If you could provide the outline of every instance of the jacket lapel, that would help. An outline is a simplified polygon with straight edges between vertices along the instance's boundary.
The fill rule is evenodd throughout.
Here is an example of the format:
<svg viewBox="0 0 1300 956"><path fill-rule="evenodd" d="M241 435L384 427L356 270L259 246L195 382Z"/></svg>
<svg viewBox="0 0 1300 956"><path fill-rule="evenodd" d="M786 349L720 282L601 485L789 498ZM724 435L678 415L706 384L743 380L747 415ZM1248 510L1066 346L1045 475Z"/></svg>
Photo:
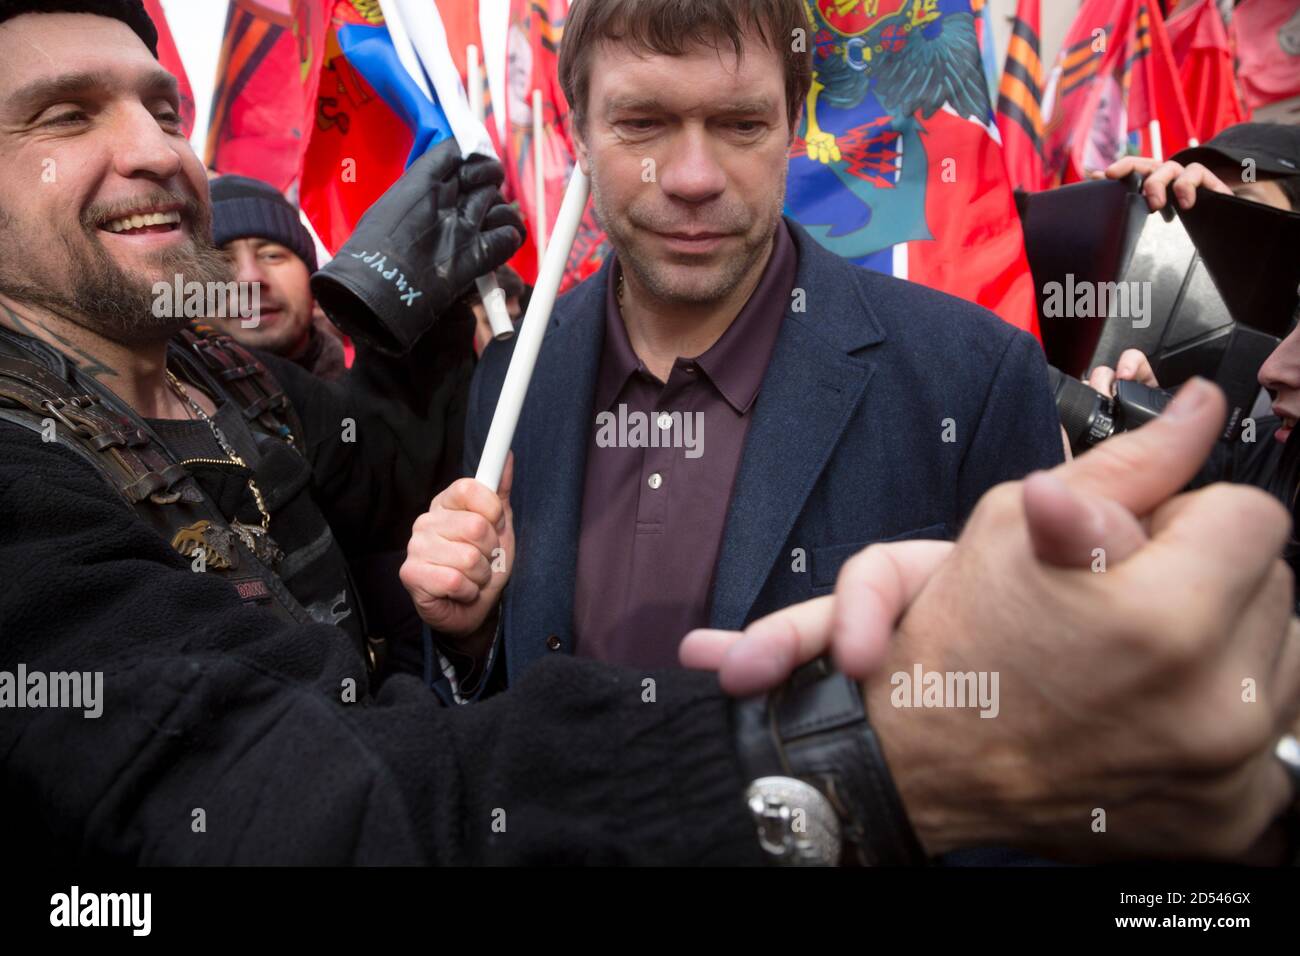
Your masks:
<svg viewBox="0 0 1300 956"><path fill-rule="evenodd" d="M854 266L822 249L799 226L786 220L799 252L797 288L806 291L806 312L787 310L775 349L759 394L733 492L715 577L710 624L716 628L741 629L799 515L863 396L874 369L871 360L851 354L885 338L867 302L862 298Z"/></svg>
<svg viewBox="0 0 1300 956"><path fill-rule="evenodd" d="M528 526L517 539L517 554L506 600L507 667L511 680L547 652L546 640L554 634L572 652L572 626L585 465L599 361L603 345L607 265L593 278L559 301L548 328L523 408L514 447L516 460L511 504L517 512L516 527Z"/></svg>

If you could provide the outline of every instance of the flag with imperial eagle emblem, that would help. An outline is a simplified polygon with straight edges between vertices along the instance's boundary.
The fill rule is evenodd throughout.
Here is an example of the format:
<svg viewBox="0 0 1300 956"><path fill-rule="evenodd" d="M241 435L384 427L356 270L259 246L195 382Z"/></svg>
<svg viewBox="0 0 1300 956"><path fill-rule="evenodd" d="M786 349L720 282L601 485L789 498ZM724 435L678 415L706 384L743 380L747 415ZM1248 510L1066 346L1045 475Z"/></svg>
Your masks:
<svg viewBox="0 0 1300 956"><path fill-rule="evenodd" d="M803 0L810 22L815 79L790 159L787 210L823 247L861 265L915 281L983 305L1017 327L1039 334L1035 297L1019 219L1004 164L982 61L972 0Z"/></svg>

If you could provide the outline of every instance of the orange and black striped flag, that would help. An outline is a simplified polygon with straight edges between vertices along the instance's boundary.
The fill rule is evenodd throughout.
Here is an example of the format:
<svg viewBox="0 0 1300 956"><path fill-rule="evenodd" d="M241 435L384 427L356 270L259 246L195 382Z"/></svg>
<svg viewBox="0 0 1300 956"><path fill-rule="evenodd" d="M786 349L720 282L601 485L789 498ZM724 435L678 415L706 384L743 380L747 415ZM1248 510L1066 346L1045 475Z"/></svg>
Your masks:
<svg viewBox="0 0 1300 956"><path fill-rule="evenodd" d="M997 121L1003 145L1004 160L1012 187L1036 192L1042 185L1044 127L1042 113L1044 71L1040 56L1040 0L1019 0L1000 87L997 114Z"/></svg>
<svg viewBox="0 0 1300 956"><path fill-rule="evenodd" d="M1048 188L1081 178L1079 171L1072 166L1072 153L1088 122L1096 110L1096 98L1092 95L1103 70L1113 62L1112 51L1123 44L1114 42L1117 34L1122 35L1131 0L1085 0L1067 35L1044 96L1044 187Z"/></svg>
<svg viewBox="0 0 1300 956"><path fill-rule="evenodd" d="M1159 6L1147 0L1138 0L1135 19L1131 23L1121 78L1121 87L1125 95L1127 130L1140 136L1139 152L1143 155L1164 159L1192 145L1195 134L1178 70Z"/></svg>
<svg viewBox="0 0 1300 956"><path fill-rule="evenodd" d="M1085 84L1097 74L1101 64L1105 57L1106 39L1114 35L1115 29L1113 22L1094 28L1094 34L1072 44L1063 52L1061 60L1058 93L1061 97L1065 97Z"/></svg>
<svg viewBox="0 0 1300 956"><path fill-rule="evenodd" d="M1159 6L1152 0L1085 0L1065 41L1065 47L1050 82L1044 110L1047 120L1044 141L1045 186L1080 181L1092 171L1101 170L1128 151L1162 159L1188 146L1194 134Z"/></svg>
<svg viewBox="0 0 1300 956"><path fill-rule="evenodd" d="M331 0L232 0L229 6L213 95L205 163L212 172L238 174L265 180L286 193L296 188L315 115Z"/></svg>

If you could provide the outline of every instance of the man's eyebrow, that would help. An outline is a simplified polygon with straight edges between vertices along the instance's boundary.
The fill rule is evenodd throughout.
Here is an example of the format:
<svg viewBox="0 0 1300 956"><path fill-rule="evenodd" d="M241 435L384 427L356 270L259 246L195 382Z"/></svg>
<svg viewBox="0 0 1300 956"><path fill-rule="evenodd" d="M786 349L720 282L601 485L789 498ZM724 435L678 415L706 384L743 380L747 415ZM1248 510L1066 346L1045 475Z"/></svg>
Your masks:
<svg viewBox="0 0 1300 956"><path fill-rule="evenodd" d="M674 110L655 97L629 95L613 97L608 103L606 109L607 114L623 111L632 112L674 112ZM775 101L765 97L757 97L730 101L709 105L709 112L717 114L735 115L744 114L760 114L772 111L775 107Z"/></svg>
<svg viewBox="0 0 1300 956"><path fill-rule="evenodd" d="M663 110L663 104L658 100L652 97L630 96L619 96L611 99L608 103L606 108L607 114L619 111L643 111L650 112Z"/></svg>
<svg viewBox="0 0 1300 956"><path fill-rule="evenodd" d="M111 90L121 85L120 80L108 74L89 72L74 72L55 77L36 80L21 88L11 95L6 105L11 112L18 114L26 114L58 101ZM143 93L167 97L174 101L179 97L179 86L174 76L162 69L150 70L137 84Z"/></svg>

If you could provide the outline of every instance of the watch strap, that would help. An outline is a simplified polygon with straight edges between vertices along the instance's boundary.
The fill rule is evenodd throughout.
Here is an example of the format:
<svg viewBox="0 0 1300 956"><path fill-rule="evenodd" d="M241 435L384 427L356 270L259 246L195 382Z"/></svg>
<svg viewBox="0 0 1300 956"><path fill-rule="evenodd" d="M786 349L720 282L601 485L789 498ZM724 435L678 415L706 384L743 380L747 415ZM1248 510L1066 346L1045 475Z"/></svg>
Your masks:
<svg viewBox="0 0 1300 956"><path fill-rule="evenodd" d="M862 695L856 682L834 671L824 657L799 669L786 684L771 693L736 703L735 727L742 763L750 780L781 775L806 781L825 795L840 817L847 861L867 865L921 865L927 859L911 825L888 768L880 742L868 720Z"/></svg>

